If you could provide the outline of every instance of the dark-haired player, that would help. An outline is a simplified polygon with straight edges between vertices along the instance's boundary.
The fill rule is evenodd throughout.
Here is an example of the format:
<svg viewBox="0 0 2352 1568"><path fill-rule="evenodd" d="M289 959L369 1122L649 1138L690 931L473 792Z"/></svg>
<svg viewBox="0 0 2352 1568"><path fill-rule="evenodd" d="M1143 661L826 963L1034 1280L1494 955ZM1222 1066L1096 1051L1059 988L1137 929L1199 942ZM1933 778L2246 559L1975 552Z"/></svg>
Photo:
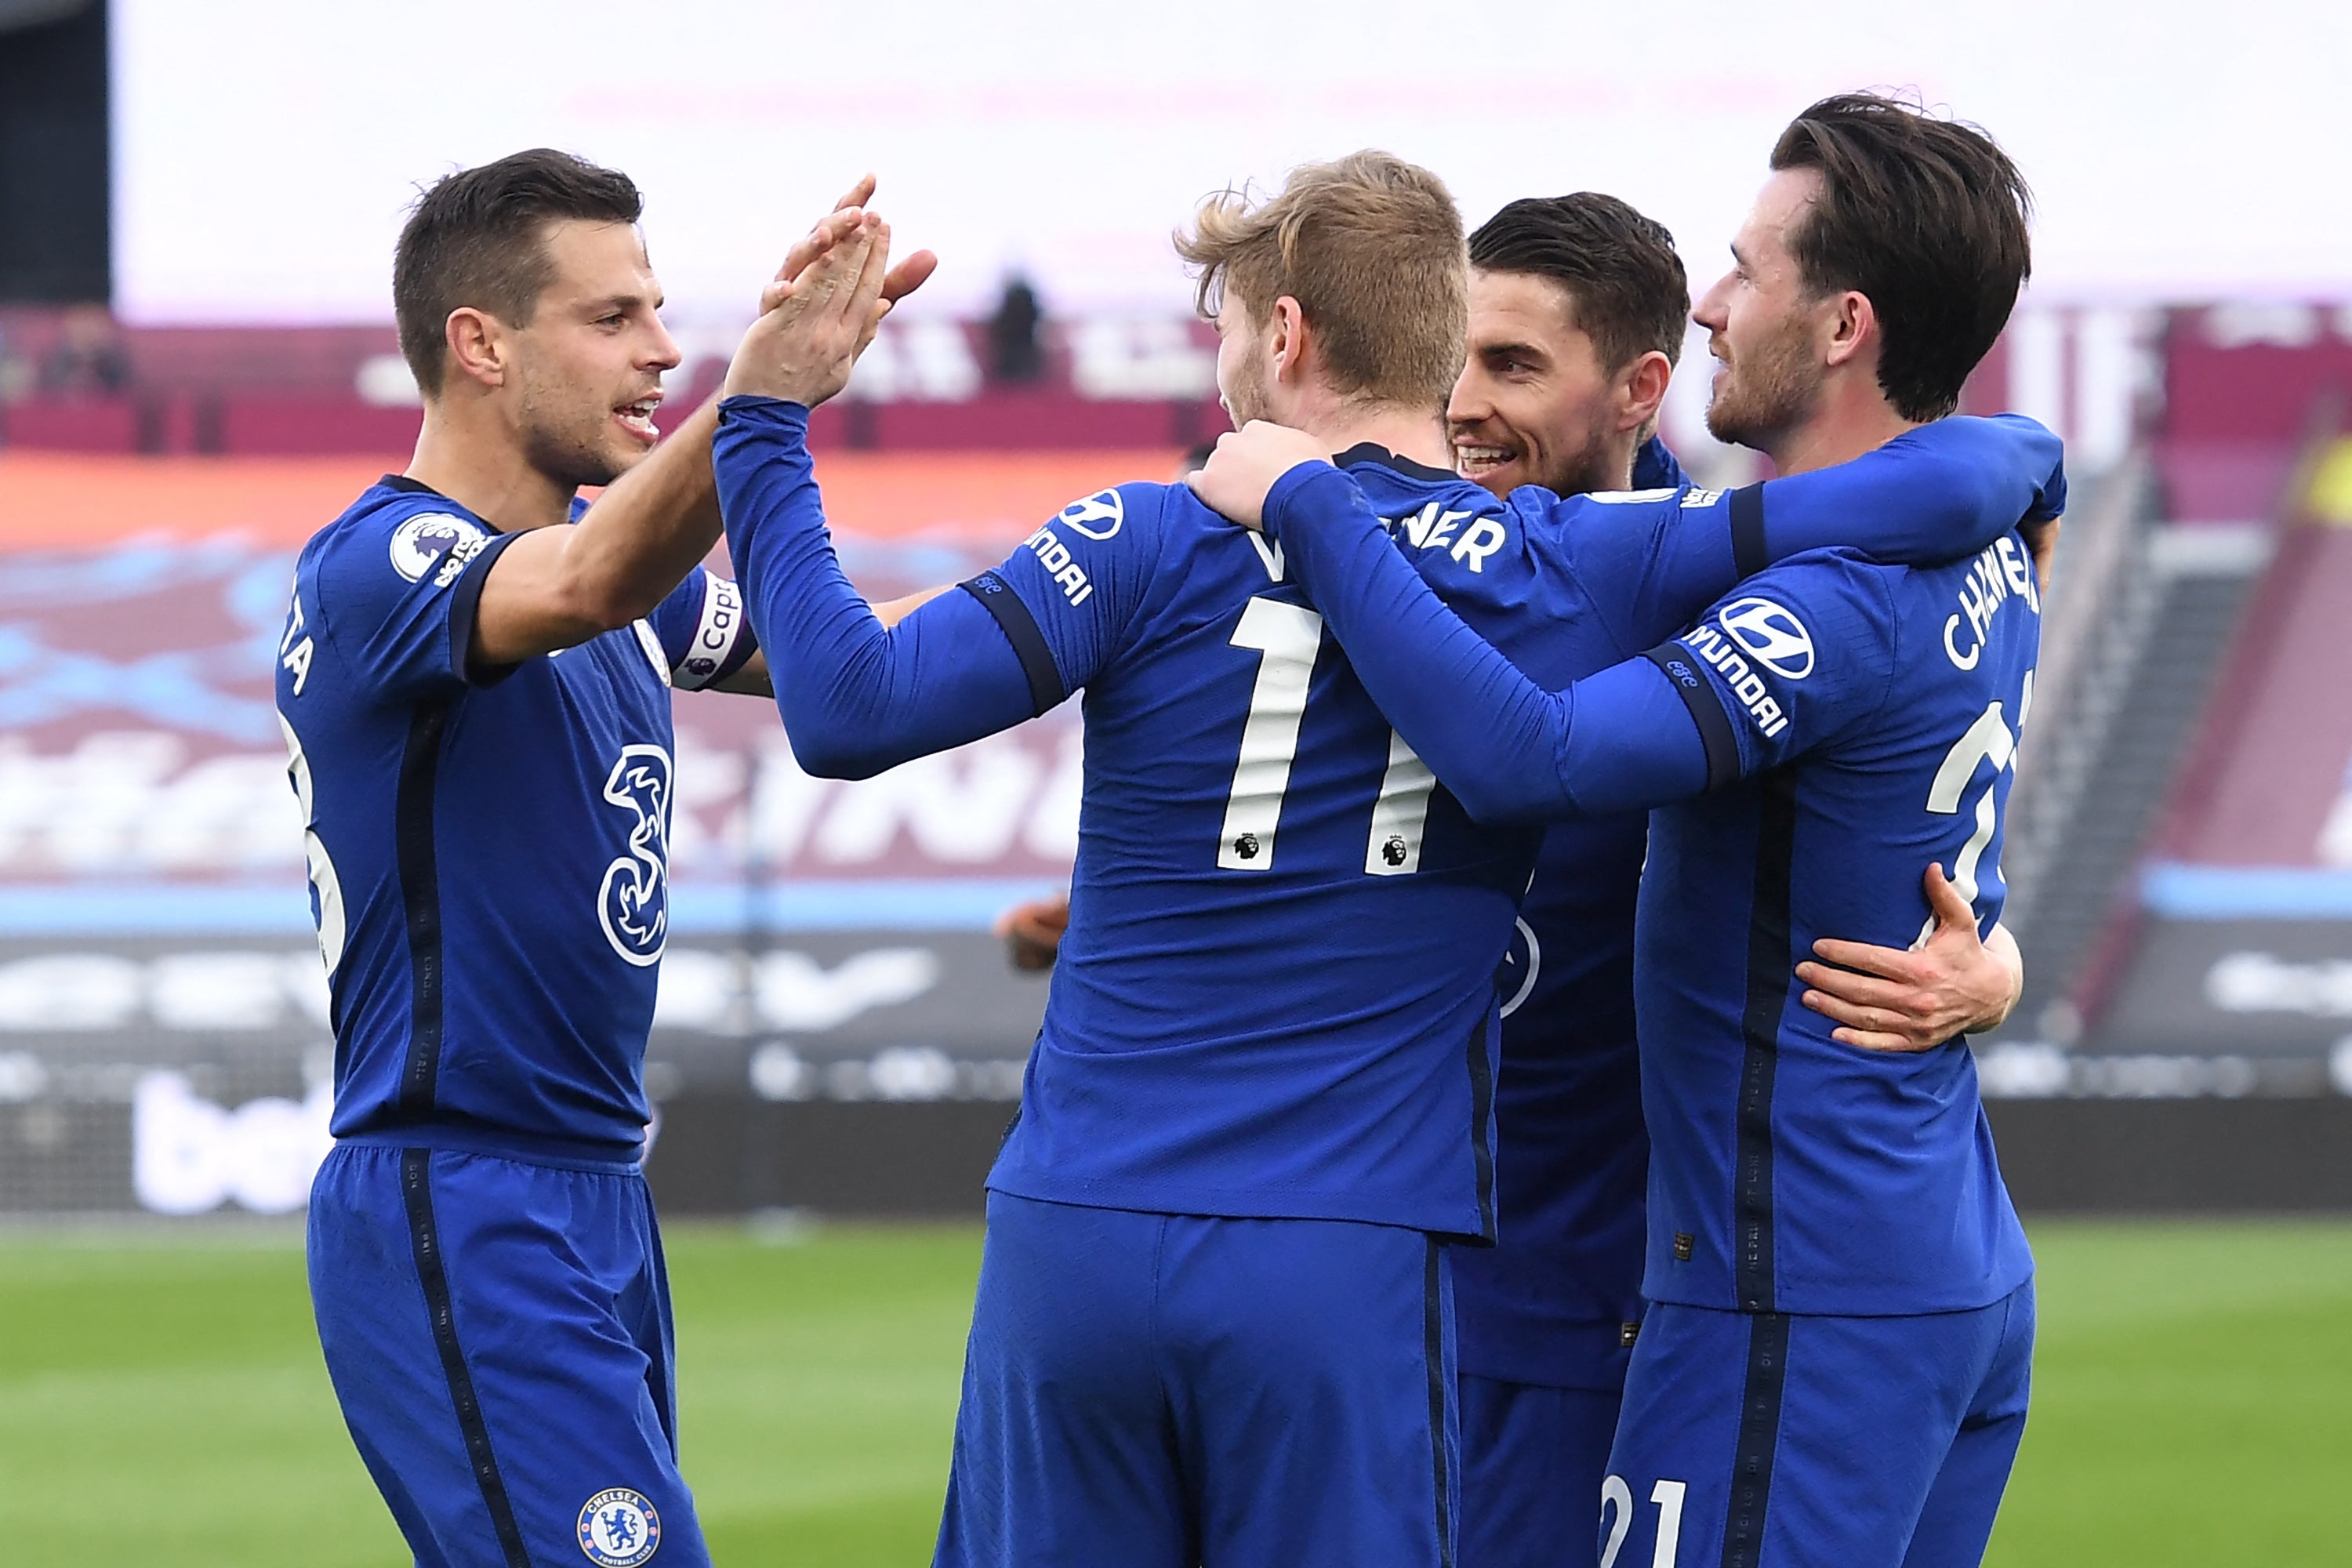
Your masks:
<svg viewBox="0 0 2352 1568"><path fill-rule="evenodd" d="M797 756L811 772L859 775L1020 722L1085 687L1088 756L1071 921L1018 1118L990 1179L989 1223L939 1558L943 1564L1433 1567L1453 1558L1457 1473L1446 1242L1493 1238L1493 979L1534 854L1533 834L1476 827L1371 707L1278 552L1223 524L1179 487L1134 483L1072 503L996 569L886 627L850 587L833 555L804 441L809 372L765 366L746 347L714 447L731 551L778 673L778 700ZM1442 410L1464 359L1466 278L1459 216L1433 175L1381 153L1299 168L1268 203L1212 202L1183 243L1220 323L1219 386L1234 413L1295 417L1399 519L1408 558L1549 673L1600 668L1668 632L1736 575L1740 551L1796 548L1836 521L1867 520L1890 548L1974 531L1989 541L2031 504L2055 445L2035 430L1959 423L1868 462L1731 500L1684 489L1578 537L1580 578L1552 581L1530 616L1528 522L1549 526L1551 501L1504 502L1452 473Z"/></svg>
<svg viewBox="0 0 2352 1568"><path fill-rule="evenodd" d="M1979 1561L2024 1423L2033 1326L2032 1261L1998 1171L1969 1052L1959 1041L1915 1056L1855 1050L1798 1004L1790 960L1829 930L1901 944L1934 926L1915 868L1933 858L1988 926L2000 913L2000 814L2031 692L2041 612L2030 552L2013 535L1944 568L1889 567L1849 548L1804 552L1756 574L1681 633L1555 694L1539 689L1401 566L1368 498L1303 435L1259 426L1231 438L1195 483L1234 517L1267 523L1387 715L1482 819L1527 821L1654 804L1635 957L1644 1102L1653 1145L1644 1320L1603 1499L1601 1562L1947 1565ZM1720 361L1709 417L1717 435L1759 447L1788 475L1904 447L1943 419L2005 321L2029 265L2026 188L2011 163L1984 134L1875 96L1822 101L1788 127L1725 277L1697 310Z"/></svg>
<svg viewBox="0 0 2352 1568"><path fill-rule="evenodd" d="M278 662L276 698L290 751L336 1036L334 1135L309 1207L309 1269L324 1355L354 1440L421 1565L709 1562L677 1461L669 1305L657 1233L639 1164L649 1113L640 1070L667 929L673 689L766 689L737 590L697 565L719 533L705 410L660 447L651 416L677 352L656 315L662 298L640 238L638 190L621 174L542 149L450 175L423 194L401 234L393 271L401 343L427 404L414 462L370 489L302 550ZM829 216L795 252L764 301L789 318L839 295L878 317L885 280L865 213ZM583 485L611 486L592 508L574 499Z"/></svg>

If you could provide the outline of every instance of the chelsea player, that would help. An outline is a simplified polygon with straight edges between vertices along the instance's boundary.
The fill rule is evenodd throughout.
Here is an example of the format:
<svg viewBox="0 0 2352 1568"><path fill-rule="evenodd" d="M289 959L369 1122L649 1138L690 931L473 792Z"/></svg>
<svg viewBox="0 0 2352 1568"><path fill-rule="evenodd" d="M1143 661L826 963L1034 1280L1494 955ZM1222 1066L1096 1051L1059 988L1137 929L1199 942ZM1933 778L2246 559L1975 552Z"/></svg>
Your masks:
<svg viewBox="0 0 2352 1568"><path fill-rule="evenodd" d="M2000 913L2000 817L2031 696L2041 608L2030 552L2012 535L1940 569L1887 565L1851 548L1802 552L1750 577L1684 630L1553 695L1484 644L1395 558L1373 496L1322 461L1313 437L1265 426L1229 439L1195 484L1235 517L1262 519L1399 730L1482 820L1534 820L1655 804L1635 959L1645 1109L1653 1146L1645 1293L1654 1303L1635 1349L1602 1508L1601 1562L1941 1566L1979 1562L2025 1420L2034 1318L2031 1255L1999 1173L1966 1047L1906 1056L1853 1050L1795 1001L1790 959L1831 929L1899 943L1933 927L1913 868L1933 856L1988 925ZM1710 426L1769 454L1785 475L1903 447L1944 416L2005 321L2029 266L2026 187L2012 163L1983 133L1870 94L1816 103L1785 131L1725 277L1696 312L1718 359Z"/></svg>
<svg viewBox="0 0 2352 1568"><path fill-rule="evenodd" d="M1647 1141L1642 1121L1633 1016L1633 912L1647 836L1645 813L1562 823L1547 832L1498 984L1503 999L1496 1097L1496 1232L1494 1247L1452 1251L1462 1457L1460 1568L1593 1568L1599 1554L1593 1530L1641 1304ZM1563 494L1680 485L1680 468L1652 434L1689 312L1684 269L1668 232L1620 200L1589 192L1511 202L1470 236L1469 350L1447 411L1457 468L1498 497L1531 483ZM1856 970L1820 968L1808 1004L1885 1029L1867 1034L1872 1045L1921 1049L2002 1018L2015 997L2014 945L1999 928L1984 944L1964 903L1922 952L1851 945L1841 953ZM1067 895L1009 910L1000 924L1017 965L1049 967L1068 917ZM1858 1013L1873 978L1899 978L1869 1017Z"/></svg>
<svg viewBox="0 0 2352 1568"><path fill-rule="evenodd" d="M1477 827L1370 704L1277 550L1223 525L1181 488L1134 483L1072 503L995 569L885 626L850 587L831 551L804 438L814 365L761 355L761 323L738 359L714 451L731 552L778 673L778 703L798 758L812 773L859 775L1014 724L1086 689L1088 757L1070 926L1016 1122L990 1179L989 1225L938 1560L948 1564L1437 1564L1452 1561L1458 1473L1446 1246L1494 1234L1493 976L1534 856L1533 834ZM1297 418L1403 523L1412 559L1541 675L1600 668L1670 631L1736 577L1739 558L1807 548L1858 521L1895 554L1994 537L2032 502L2053 444L2031 429L1965 422L1836 474L1805 476L1733 502L1685 489L1575 535L1580 570L1530 616L1528 521L1551 527L1550 504L1503 502L1450 472L1442 409L1463 357L1466 266L1454 203L1433 175L1381 153L1297 169L1272 201L1213 200L1180 245L1217 307L1221 391L1234 413Z"/></svg>
<svg viewBox="0 0 2352 1568"><path fill-rule="evenodd" d="M371 488L301 551L276 679L336 1029L334 1146L315 1179L307 1252L320 1344L352 1436L419 1563L430 1568L587 1560L609 1567L709 1562L677 1462L671 1321L659 1241L639 1162L650 1111L640 1072L667 928L673 689L767 689L738 592L697 565L719 533L708 448L716 410L700 412L656 449L660 378L678 363L637 228L640 195L625 175L541 149L449 175L422 195L401 233L393 272L402 345L427 404L415 461ZM878 320L885 286L853 205L797 246L762 302L786 317L836 293ZM903 293L928 268L919 258L887 286ZM592 508L574 499L583 485L611 486Z"/></svg>
<svg viewBox="0 0 2352 1568"><path fill-rule="evenodd" d="M1648 1145L1641 1113L1633 997L1635 902L1647 839L1647 816L1635 812L1562 823L1547 831L1498 985L1503 1000L1496 1100L1497 1232L1495 1247L1453 1253L1463 1452L1460 1568L1590 1568L1598 1561L1592 1529L1640 1318ZM1653 434L1689 312L1684 268L1666 229L1614 197L1588 192L1510 202L1471 236L1470 351L1447 411L1459 470L1499 496L1529 483L1563 494L1680 486L1680 467ZM2005 1018L2022 973L2005 929L1979 942L1973 915L1963 903L1922 952L1842 944L1843 968L1807 965L1807 1004L1852 1023L1880 1023L1866 1042L1881 1048L1921 1049ZM1595 507L1586 526L1608 526L1612 512Z"/></svg>

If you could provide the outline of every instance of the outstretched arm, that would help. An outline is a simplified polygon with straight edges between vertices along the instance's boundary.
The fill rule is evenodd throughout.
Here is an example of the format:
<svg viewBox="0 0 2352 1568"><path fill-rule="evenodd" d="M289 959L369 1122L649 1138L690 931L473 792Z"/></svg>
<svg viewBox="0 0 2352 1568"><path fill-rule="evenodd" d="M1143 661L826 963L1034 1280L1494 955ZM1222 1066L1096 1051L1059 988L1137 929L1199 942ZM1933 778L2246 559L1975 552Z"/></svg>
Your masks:
<svg viewBox="0 0 2352 1568"><path fill-rule="evenodd" d="M1729 491L1685 490L1676 505L1643 513L1600 498L1565 497L1555 507L1556 528L1571 544L1579 570L1621 625L1631 647L1643 647L1675 631L1738 582L1790 555L1841 546L1896 564L1939 563L1973 555L2007 536L2022 520L2054 518L2066 502L2062 445L2048 430L2020 416L1951 417L1915 429L1850 462Z"/></svg>
<svg viewBox="0 0 2352 1568"><path fill-rule="evenodd" d="M944 595L887 626L849 583L834 552L806 446L808 408L838 392L880 316L888 254L887 226L867 216L856 235L839 243L792 284L747 334L731 367L712 455L730 551L794 752L810 773L862 777L909 758L952 747L1017 722L1034 712L1025 668L995 622L970 595Z"/></svg>
<svg viewBox="0 0 2352 1568"><path fill-rule="evenodd" d="M790 743L803 768L818 776L865 777L917 756L951 748L1020 722L1036 712L1029 674L996 621L970 593L950 592L929 598L889 626L850 584L834 551L805 442L807 409L798 404L740 395L725 400L714 454L730 543Z"/></svg>
<svg viewBox="0 0 2352 1568"><path fill-rule="evenodd" d="M1537 821L1642 808L1700 792L1710 783L1711 748L1665 673L1645 659L1631 659L1553 693L1538 686L1465 625L1433 592L1393 545L1350 479L1325 463L1291 467L1267 493L1263 515L1381 712L1476 820ZM1201 488L1213 505L1219 503L1214 460ZM1314 525L1290 529L1286 518L1295 509L1314 513Z"/></svg>

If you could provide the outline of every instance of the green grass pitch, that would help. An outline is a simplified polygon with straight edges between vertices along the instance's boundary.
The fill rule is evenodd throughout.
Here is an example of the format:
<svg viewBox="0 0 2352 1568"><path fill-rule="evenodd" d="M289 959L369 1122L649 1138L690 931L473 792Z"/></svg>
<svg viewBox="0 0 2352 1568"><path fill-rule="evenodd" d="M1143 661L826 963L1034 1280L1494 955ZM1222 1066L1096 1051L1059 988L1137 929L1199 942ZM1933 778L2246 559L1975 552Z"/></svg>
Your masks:
<svg viewBox="0 0 2352 1568"><path fill-rule="evenodd" d="M297 1235L289 1229L199 1226L190 1229L0 1232L0 1536L10 1562L175 1568L397 1565L408 1561L340 1425L311 1336ZM2038 1224L2042 1323L2034 1414L1990 1561L2002 1568L2352 1563L2344 1465L2352 1454L2352 1223ZM670 1242L679 1328L686 1464L719 1563L855 1568L926 1563L937 1515L979 1237L972 1228L829 1227L801 1237L681 1226Z"/></svg>

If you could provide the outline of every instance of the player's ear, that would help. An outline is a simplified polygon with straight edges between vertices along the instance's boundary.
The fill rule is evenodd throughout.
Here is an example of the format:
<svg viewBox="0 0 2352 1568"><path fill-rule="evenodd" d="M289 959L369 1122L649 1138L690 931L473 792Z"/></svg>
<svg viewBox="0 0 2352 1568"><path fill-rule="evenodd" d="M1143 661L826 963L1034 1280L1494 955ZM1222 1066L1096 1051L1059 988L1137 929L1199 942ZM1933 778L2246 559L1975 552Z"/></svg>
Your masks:
<svg viewBox="0 0 2352 1568"><path fill-rule="evenodd" d="M1867 296L1851 289L1833 295L1824 303L1828 313L1825 360L1832 367L1851 363L1866 349L1876 346L1877 333L1874 309Z"/></svg>
<svg viewBox="0 0 2352 1568"><path fill-rule="evenodd" d="M1276 380L1296 382L1304 372L1309 331L1301 308L1294 296L1279 296L1270 310L1267 345Z"/></svg>
<svg viewBox="0 0 2352 1568"><path fill-rule="evenodd" d="M461 307L452 311L445 321L445 342L450 356L450 370L486 388L502 387L508 373L510 344L503 325L485 311L470 307Z"/></svg>
<svg viewBox="0 0 2352 1568"><path fill-rule="evenodd" d="M1639 429L1654 426L1669 384L1673 367L1664 353L1653 350L1640 355L1620 374L1618 384L1620 428Z"/></svg>

